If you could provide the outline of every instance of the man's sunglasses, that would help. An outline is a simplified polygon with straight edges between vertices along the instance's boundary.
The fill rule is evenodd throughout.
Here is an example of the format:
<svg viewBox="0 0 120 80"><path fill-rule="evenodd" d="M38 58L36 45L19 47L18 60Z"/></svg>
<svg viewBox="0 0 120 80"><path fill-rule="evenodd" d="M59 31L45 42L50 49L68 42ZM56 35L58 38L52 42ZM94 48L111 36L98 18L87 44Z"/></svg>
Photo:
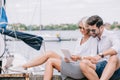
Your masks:
<svg viewBox="0 0 120 80"><path fill-rule="evenodd" d="M96 31L96 29L89 29L89 31L95 33Z"/></svg>

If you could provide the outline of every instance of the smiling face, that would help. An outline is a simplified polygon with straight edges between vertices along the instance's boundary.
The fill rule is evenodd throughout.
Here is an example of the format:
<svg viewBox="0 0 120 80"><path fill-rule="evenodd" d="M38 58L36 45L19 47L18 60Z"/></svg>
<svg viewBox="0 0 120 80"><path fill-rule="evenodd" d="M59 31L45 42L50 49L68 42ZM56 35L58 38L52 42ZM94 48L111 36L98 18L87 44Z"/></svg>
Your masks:
<svg viewBox="0 0 120 80"><path fill-rule="evenodd" d="M96 25L90 26L89 24L89 28L88 26L90 33L91 36L96 37L100 34L100 28L96 27Z"/></svg>
<svg viewBox="0 0 120 80"><path fill-rule="evenodd" d="M94 37L100 37L100 36L102 32L103 28L102 25L103 27L103 22L102 18L96 15L89 17L87 21L85 22L89 25L88 26L90 33L90 35Z"/></svg>
<svg viewBox="0 0 120 80"><path fill-rule="evenodd" d="M80 22L79 27L77 28L79 28L81 33L83 34L81 35L85 35L89 33L89 31L88 30L82 22Z"/></svg>

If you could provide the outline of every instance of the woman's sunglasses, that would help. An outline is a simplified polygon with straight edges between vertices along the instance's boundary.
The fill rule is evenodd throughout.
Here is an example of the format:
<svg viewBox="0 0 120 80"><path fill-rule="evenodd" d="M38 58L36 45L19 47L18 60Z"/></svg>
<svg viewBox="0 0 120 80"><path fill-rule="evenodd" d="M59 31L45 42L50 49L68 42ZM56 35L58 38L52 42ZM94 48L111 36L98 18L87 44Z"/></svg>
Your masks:
<svg viewBox="0 0 120 80"><path fill-rule="evenodd" d="M86 28L80 26L77 28L89 31L89 29L84 29Z"/></svg>
<svg viewBox="0 0 120 80"><path fill-rule="evenodd" d="M85 28L80 26L77 28L82 29L84 30Z"/></svg>
<svg viewBox="0 0 120 80"><path fill-rule="evenodd" d="M87 30L90 32L96 33L95 32L97 31L94 29L86 29ZM80 26L77 28L81 29L85 30L85 29L85 28Z"/></svg>

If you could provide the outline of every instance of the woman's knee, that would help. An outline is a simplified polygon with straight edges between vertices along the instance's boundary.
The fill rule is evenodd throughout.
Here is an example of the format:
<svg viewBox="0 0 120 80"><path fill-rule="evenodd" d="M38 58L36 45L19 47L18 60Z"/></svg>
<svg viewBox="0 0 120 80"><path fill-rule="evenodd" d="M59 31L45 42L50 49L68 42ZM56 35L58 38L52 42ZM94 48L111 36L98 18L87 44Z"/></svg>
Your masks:
<svg viewBox="0 0 120 80"><path fill-rule="evenodd" d="M54 61L54 60L55 59L51 58L47 60L47 64L53 65Z"/></svg>
<svg viewBox="0 0 120 80"><path fill-rule="evenodd" d="M47 60L47 66L48 64L52 66L58 70L60 71L61 60L59 59L51 58Z"/></svg>
<svg viewBox="0 0 120 80"><path fill-rule="evenodd" d="M45 55L46 55L46 56L51 58L52 56L56 55L56 53L52 51L47 51Z"/></svg>
<svg viewBox="0 0 120 80"><path fill-rule="evenodd" d="M57 52L51 51L47 51L45 55L49 58L54 58L61 59L61 56L56 53Z"/></svg>

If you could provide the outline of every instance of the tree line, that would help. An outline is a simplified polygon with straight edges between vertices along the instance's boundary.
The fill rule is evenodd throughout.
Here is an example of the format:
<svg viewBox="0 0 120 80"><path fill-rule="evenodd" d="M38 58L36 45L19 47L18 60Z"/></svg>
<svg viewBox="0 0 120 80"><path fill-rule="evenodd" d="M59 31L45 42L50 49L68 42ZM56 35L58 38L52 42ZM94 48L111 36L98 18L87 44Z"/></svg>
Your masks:
<svg viewBox="0 0 120 80"><path fill-rule="evenodd" d="M25 30L29 31L42 30L74 30L78 29L78 25L76 24L58 24L44 25L26 25L21 23L17 23L15 24L9 24L8 27L10 30L18 30L25 31ZM120 29L120 24L114 22L113 24L106 23L105 25L107 29L113 30L114 29Z"/></svg>

